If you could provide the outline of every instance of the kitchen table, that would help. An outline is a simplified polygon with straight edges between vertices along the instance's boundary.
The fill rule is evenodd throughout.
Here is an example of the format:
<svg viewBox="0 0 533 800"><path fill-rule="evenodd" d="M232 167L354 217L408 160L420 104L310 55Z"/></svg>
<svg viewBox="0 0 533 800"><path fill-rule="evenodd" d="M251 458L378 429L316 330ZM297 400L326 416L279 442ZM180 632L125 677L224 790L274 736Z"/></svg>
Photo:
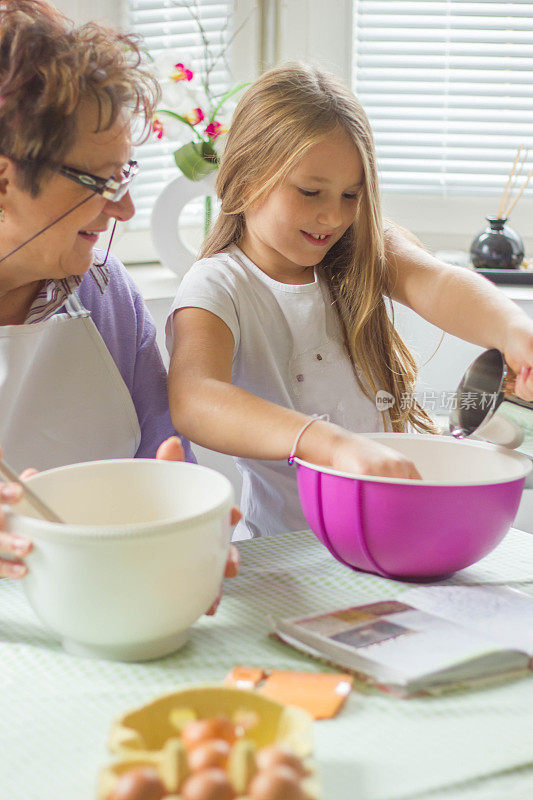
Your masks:
<svg viewBox="0 0 533 800"><path fill-rule="evenodd" d="M310 532L241 542L242 567L240 576L226 583L224 598L215 617L204 617L193 627L188 645L172 656L146 664L123 664L75 657L65 653L32 613L19 583L0 581L0 684L1 688L0 791L1 800L93 800L97 771L111 759L104 745L114 716L182 685L203 681L220 681L232 666L239 663L300 670L328 669L268 636L271 616L302 614L401 594L404 584L353 571L336 562ZM402 700L362 686L353 691L337 718L314 723L315 756L322 778L324 800L452 800L530 800L533 796L533 677L443 696ZM480 563L455 575L453 582L512 585L533 594L533 535L512 530L498 548Z"/></svg>

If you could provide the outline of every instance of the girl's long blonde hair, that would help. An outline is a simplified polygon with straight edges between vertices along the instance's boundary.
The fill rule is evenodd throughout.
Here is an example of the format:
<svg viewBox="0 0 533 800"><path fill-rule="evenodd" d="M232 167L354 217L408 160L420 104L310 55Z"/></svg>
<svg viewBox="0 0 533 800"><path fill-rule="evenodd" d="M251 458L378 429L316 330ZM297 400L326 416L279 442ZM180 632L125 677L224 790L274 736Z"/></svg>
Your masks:
<svg viewBox="0 0 533 800"><path fill-rule="evenodd" d="M349 135L362 160L364 173L363 186L359 194L353 224L327 254L321 265L345 331L347 349L353 361L361 369L364 380L360 387L372 401L380 389L391 394L395 401L388 413L394 431L403 431L408 423L421 431L436 431L431 418L415 400L413 395L417 372L415 360L389 318L384 297L391 297L391 277L384 253L384 241L373 139L368 119L357 99L338 79L311 66L299 63L286 63L262 75L246 92L236 108L217 178L216 188L222 207L212 230L203 245L201 257L210 256L241 240L245 230L245 211L283 181L309 149L340 127Z"/></svg>

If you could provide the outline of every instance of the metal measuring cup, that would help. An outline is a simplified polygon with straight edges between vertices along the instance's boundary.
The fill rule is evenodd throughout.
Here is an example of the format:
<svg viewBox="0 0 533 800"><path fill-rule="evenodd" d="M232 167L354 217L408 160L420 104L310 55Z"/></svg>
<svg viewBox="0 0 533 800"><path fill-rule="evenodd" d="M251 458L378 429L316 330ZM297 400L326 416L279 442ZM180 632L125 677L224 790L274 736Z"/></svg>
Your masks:
<svg viewBox="0 0 533 800"><path fill-rule="evenodd" d="M515 393L516 375L506 363L502 353L495 348L481 354L468 368L457 389L456 407L452 409L449 422L450 432L458 438L471 436L511 448L520 447L528 438L533 444L533 402L527 402L517 397Z"/></svg>

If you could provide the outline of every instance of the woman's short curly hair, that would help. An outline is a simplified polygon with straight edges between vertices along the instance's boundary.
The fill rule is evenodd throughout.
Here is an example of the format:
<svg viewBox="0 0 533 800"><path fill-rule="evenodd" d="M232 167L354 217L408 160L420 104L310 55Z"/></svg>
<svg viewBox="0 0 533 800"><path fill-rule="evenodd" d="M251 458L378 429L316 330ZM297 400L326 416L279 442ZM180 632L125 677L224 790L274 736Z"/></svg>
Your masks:
<svg viewBox="0 0 533 800"><path fill-rule="evenodd" d="M45 0L0 0L0 153L13 159L18 164L18 182L35 196L39 193L42 178L48 168L56 168L63 163L65 155L76 140L79 105L88 100L95 101L98 112L96 131L105 130L111 127L123 109L127 109L143 123L139 137L141 141L146 137L159 96L158 85L146 63L145 54L136 36L123 34L94 22L78 27Z"/></svg>

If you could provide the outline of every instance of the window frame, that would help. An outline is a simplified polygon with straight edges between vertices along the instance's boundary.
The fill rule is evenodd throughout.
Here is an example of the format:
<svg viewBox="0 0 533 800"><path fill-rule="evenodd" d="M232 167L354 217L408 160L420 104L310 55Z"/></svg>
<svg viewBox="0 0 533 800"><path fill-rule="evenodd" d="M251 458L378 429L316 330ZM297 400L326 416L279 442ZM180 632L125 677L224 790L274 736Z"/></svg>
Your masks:
<svg viewBox="0 0 533 800"><path fill-rule="evenodd" d="M268 32L269 40L276 39L267 53L274 53L279 61L297 59L310 61L334 72L350 86L352 81L352 57L354 37L353 22L353 9L359 0L327 0L297 0L235 0L235 21L238 25L248 18L249 29L244 36L238 37L230 50L229 57L235 81L253 80L258 74L261 49L260 9L270 11L270 17L277 16L276 28ZM475 194L444 197L439 195L384 192L382 198L384 215L415 232L431 250L452 249L467 250L472 239L485 225L485 215L492 213L499 199ZM79 22L96 17L112 24L124 24L126 16L126 0L111 4L106 0L57 0L56 5ZM117 242L116 253L127 263L158 260L146 229L133 231L123 230ZM512 226L521 233L527 252L533 252L533 232L529 223L533 215L533 197L523 197L513 213ZM532 234L524 236L529 229Z"/></svg>
<svg viewBox="0 0 533 800"><path fill-rule="evenodd" d="M486 226L486 215L495 214L500 195L465 194L444 196L439 194L394 192L382 192L382 204L384 215L414 232L432 250L460 250L467 251L474 236ZM527 255L533 252L533 232L530 221L533 215L533 197L522 197L519 204L513 211L511 226L521 233ZM349 46L353 53L355 33L352 22L350 29L351 39ZM352 84L353 67L347 80ZM352 0L352 8L357 6L358 0ZM525 231L532 231L529 235L525 236Z"/></svg>
<svg viewBox="0 0 533 800"><path fill-rule="evenodd" d="M235 83L253 80L259 75L260 34L259 29L259 9L257 0L234 0L234 22L237 29L241 24L245 26L228 50L228 58ZM127 29L127 0L119 0L111 4L108 0L55 0L55 5L78 24L94 19L121 29ZM113 247L114 254L125 264L137 264L157 262L158 256L151 239L150 228L130 229L126 222L117 227Z"/></svg>

